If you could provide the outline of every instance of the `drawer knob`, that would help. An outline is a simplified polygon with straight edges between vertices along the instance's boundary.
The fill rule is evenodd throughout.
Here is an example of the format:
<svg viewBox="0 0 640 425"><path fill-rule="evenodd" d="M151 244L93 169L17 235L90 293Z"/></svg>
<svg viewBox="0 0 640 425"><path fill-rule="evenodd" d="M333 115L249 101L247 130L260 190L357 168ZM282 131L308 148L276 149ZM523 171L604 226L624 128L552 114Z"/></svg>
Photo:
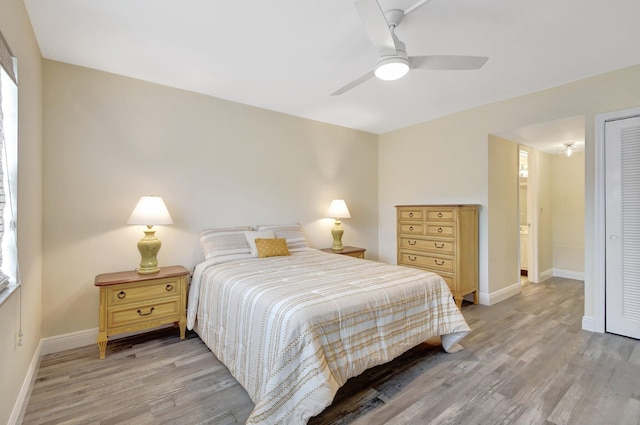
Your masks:
<svg viewBox="0 0 640 425"><path fill-rule="evenodd" d="M413 212L410 212L409 215L409 217L413 217Z"/></svg>
<svg viewBox="0 0 640 425"><path fill-rule="evenodd" d="M415 239L414 241L408 240L408 244L412 246L414 246L418 243L417 242Z"/></svg>
<svg viewBox="0 0 640 425"><path fill-rule="evenodd" d="M409 226L409 230L412 231L414 230L413 226Z"/></svg>
<svg viewBox="0 0 640 425"><path fill-rule="evenodd" d="M443 216L443 215L440 211L438 214L439 219L440 218L444 217Z"/></svg>
<svg viewBox="0 0 640 425"><path fill-rule="evenodd" d="M436 258L435 261L434 259L436 265L441 266L445 264L445 260L442 260L442 261L440 264Z"/></svg>
<svg viewBox="0 0 640 425"><path fill-rule="evenodd" d="M169 292L173 290L174 288L175 287L171 284L167 284L165 288L167 292L168 291Z"/></svg>
<svg viewBox="0 0 640 425"><path fill-rule="evenodd" d="M120 299L124 299L126 297L126 293L124 291L120 291L117 295L118 298Z"/></svg>
<svg viewBox="0 0 640 425"><path fill-rule="evenodd" d="M409 255L406 257L411 261L416 261L417 259L417 258L415 255L413 258Z"/></svg>
<svg viewBox="0 0 640 425"><path fill-rule="evenodd" d="M443 231L444 230L440 227L440 229L439 227L437 231L439 232L437 233L442 233Z"/></svg>
<svg viewBox="0 0 640 425"><path fill-rule="evenodd" d="M445 247L445 244L443 243L440 245L439 246L437 242L434 242L434 246L439 249L441 249Z"/></svg>
<svg viewBox="0 0 640 425"><path fill-rule="evenodd" d="M142 316L146 316L150 315L154 311L154 307L151 307L148 313L142 313L142 312L139 308L137 311L138 315L142 317Z"/></svg>

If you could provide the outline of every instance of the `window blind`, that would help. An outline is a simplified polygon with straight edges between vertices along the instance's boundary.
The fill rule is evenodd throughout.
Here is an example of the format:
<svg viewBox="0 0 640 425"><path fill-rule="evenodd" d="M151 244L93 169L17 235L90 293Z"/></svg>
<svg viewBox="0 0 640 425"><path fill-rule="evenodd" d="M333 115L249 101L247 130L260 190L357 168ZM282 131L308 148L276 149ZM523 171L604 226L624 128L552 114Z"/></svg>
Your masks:
<svg viewBox="0 0 640 425"><path fill-rule="evenodd" d="M17 283L18 279L17 262L17 246L15 222L15 213L17 204L15 198L17 170L17 62L8 46L4 37L0 31L0 243L0 291L4 289L11 283Z"/></svg>

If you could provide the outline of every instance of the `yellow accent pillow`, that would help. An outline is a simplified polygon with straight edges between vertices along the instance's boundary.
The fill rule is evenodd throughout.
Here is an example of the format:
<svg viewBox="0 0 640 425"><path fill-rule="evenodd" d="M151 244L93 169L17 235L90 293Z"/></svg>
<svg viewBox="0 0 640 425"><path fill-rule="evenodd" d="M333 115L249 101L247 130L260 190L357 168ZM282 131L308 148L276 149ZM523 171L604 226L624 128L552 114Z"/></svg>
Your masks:
<svg viewBox="0 0 640 425"><path fill-rule="evenodd" d="M255 242L258 253L258 257L262 258L278 256L286 256L290 255L286 242L286 238L272 238L268 239L262 238L256 238Z"/></svg>

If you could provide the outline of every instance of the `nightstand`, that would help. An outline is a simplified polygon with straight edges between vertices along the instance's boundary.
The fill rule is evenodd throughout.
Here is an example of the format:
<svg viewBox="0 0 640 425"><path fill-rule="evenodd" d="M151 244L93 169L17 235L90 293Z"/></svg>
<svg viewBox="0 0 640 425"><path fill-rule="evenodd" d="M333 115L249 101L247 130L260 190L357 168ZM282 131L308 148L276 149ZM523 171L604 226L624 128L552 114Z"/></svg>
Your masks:
<svg viewBox="0 0 640 425"><path fill-rule="evenodd" d="M342 251L335 251L330 248L321 249L321 251L331 253L345 255L357 258L364 259L365 257L365 253L366 249L364 248L349 246L344 246Z"/></svg>
<svg viewBox="0 0 640 425"><path fill-rule="evenodd" d="M133 271L100 274L95 277L94 285L100 288L99 317L99 335L97 341L100 352L100 359L104 359L109 336L122 333L142 330L156 327L165 324L173 323L179 325L181 339L185 338L186 321L187 283L189 271L181 266L161 267L159 273L143 275Z"/></svg>

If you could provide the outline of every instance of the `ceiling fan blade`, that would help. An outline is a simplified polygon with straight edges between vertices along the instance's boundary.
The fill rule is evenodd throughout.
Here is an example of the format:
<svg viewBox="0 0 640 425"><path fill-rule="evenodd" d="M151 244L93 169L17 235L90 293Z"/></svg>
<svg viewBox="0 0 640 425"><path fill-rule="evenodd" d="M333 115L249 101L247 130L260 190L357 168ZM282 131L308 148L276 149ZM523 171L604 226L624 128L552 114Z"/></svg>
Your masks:
<svg viewBox="0 0 640 425"><path fill-rule="evenodd" d="M431 0L420 0L415 3L404 10L404 12L405 16L415 10L419 8L429 2Z"/></svg>
<svg viewBox="0 0 640 425"><path fill-rule="evenodd" d="M396 54L396 47L389 25L379 4L376 0L356 0L355 3L356 8L364 25L365 30L373 45L378 51L381 56Z"/></svg>
<svg viewBox="0 0 640 425"><path fill-rule="evenodd" d="M334 96L339 95L347 91L352 89L368 80L374 76L374 71L371 71L356 79L344 86L332 93L331 96Z"/></svg>
<svg viewBox="0 0 640 425"><path fill-rule="evenodd" d="M436 70L473 70L481 68L486 63L489 57L467 56L445 55L432 55L430 56L412 56L409 58L411 69Z"/></svg>

